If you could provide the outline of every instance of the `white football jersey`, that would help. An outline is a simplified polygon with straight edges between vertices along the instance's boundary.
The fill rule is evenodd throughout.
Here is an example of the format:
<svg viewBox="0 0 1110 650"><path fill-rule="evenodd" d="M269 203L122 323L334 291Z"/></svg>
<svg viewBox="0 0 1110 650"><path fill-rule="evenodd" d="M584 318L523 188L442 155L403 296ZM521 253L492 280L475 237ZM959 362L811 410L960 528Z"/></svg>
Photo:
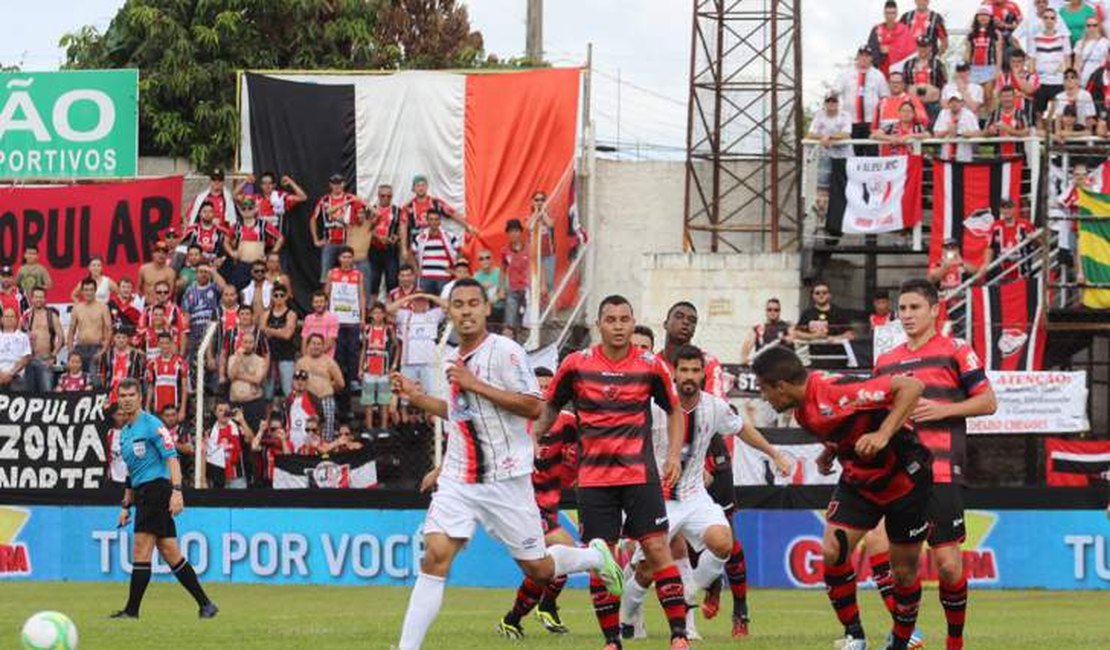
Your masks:
<svg viewBox="0 0 1110 650"><path fill-rule="evenodd" d="M687 431L686 440L681 456L682 472L676 488L670 492L669 499L686 500L700 493L707 493L704 481L704 466L712 436L716 434L727 436L738 434L743 428L743 419L731 409L726 401L709 393L702 391L699 401L693 411L682 411L688 424L693 417L693 431ZM666 459L669 447L666 413L653 405L652 418L652 431L655 456L661 471Z"/></svg>
<svg viewBox="0 0 1110 650"><path fill-rule="evenodd" d="M448 441L442 469L444 476L465 483L480 483L505 480L532 473L534 452L532 439L528 429L529 420L499 407L477 394L459 390L452 384L442 381L444 394L436 395L448 403L448 418L444 423ZM461 359L478 379L501 390L543 398L526 352L519 344L503 336L490 333L479 346ZM445 352L443 371L459 359L458 348Z"/></svg>

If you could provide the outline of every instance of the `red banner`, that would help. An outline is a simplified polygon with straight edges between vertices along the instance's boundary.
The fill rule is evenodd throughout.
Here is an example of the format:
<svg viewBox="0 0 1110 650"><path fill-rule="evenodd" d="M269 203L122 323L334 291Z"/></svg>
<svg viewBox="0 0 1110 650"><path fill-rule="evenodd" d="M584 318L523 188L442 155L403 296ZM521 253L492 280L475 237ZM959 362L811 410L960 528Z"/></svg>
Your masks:
<svg viewBox="0 0 1110 650"><path fill-rule="evenodd" d="M1046 469L1046 484L1055 487L1082 487L1105 485L1110 481L1110 440L1089 440L1083 441L1054 438L1046 438L1045 443Z"/></svg>
<svg viewBox="0 0 1110 650"><path fill-rule="evenodd" d="M25 247L37 245L40 263L50 272L53 284L47 295L48 303L71 303L70 293L87 274L86 268L93 257L99 256L103 261L106 274L114 280L126 277L135 279L142 264L150 260L154 244L163 232L179 224L183 179L179 176L144 180L61 186L24 186L0 190L0 265L10 265L18 271L23 262Z"/></svg>

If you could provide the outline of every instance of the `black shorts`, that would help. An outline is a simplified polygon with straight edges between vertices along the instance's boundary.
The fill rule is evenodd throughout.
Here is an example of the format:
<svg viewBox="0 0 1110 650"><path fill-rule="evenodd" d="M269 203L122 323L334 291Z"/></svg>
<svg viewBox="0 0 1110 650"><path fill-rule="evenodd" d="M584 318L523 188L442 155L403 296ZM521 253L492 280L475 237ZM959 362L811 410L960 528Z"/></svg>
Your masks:
<svg viewBox="0 0 1110 650"><path fill-rule="evenodd" d="M169 504L172 491L170 481L163 479L159 479L141 485L133 489L133 496L136 509L134 523L134 533L149 533L159 539L177 537L177 533L174 519L169 510Z"/></svg>
<svg viewBox="0 0 1110 650"><path fill-rule="evenodd" d="M922 483L905 496L885 505L880 505L863 497L853 486L838 484L829 503L826 516L828 522L847 528L863 531L873 530L885 516L885 527L890 542L907 544L924 541L929 533L929 501L932 490L932 483Z"/></svg>
<svg viewBox="0 0 1110 650"><path fill-rule="evenodd" d="M578 507L582 538L588 540L599 538L612 543L623 537L637 540L657 534L666 534L669 526L664 497L659 483L646 484L598 487L579 487L577 491Z"/></svg>
<svg viewBox="0 0 1110 650"><path fill-rule="evenodd" d="M950 483L934 484L928 506L928 518L931 526L927 541L931 547L935 547L956 544L961 544L965 541L966 531L964 516L964 507L962 495L962 486Z"/></svg>

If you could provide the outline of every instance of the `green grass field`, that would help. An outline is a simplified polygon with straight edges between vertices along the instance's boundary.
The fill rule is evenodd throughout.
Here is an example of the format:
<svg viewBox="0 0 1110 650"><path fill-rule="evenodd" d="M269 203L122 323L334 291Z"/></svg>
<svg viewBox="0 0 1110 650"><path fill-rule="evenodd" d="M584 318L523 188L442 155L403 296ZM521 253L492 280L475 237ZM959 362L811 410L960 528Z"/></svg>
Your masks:
<svg viewBox="0 0 1110 650"><path fill-rule="evenodd" d="M147 593L140 621L109 621L104 616L123 605L127 585L103 583L0 583L0 648L19 648L19 629L26 617L39 610L54 609L68 614L78 625L81 649L120 648L196 649L205 648L387 648L396 641L408 595L407 589L212 584L208 590L221 607L220 616L210 621L198 621L192 601L175 583L153 583ZM1110 649L1110 592L972 592L967 650L1067 649ZM429 649L566 648L601 648L600 639L585 590L567 590L561 610L572 633L564 637L548 636L534 619L527 620L525 642L508 642L492 632L496 621L512 603L509 590L449 589L443 609L424 646ZM713 621L698 621L704 640L694 644L695 648L716 649L742 647L757 650L818 648L827 650L839 630L823 591L755 591L751 594L752 636L742 643L730 640L727 611ZM926 590L921 621L928 649L943 650L943 618L934 590ZM873 591L860 592L866 624L874 642L884 639L890 622ZM666 647L660 610L649 602L648 630L653 639L625 643L628 649Z"/></svg>

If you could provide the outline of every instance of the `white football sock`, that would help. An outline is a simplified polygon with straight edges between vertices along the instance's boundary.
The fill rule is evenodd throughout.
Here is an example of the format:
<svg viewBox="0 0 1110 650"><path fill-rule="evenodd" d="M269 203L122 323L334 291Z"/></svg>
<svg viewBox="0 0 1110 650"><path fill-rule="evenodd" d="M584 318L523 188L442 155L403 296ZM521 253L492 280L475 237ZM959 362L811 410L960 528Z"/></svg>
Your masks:
<svg viewBox="0 0 1110 650"><path fill-rule="evenodd" d="M401 638L399 646L399 650L419 650L423 642L425 635L437 616L442 604L445 586L445 578L429 575L421 572L418 576L411 594L403 624Z"/></svg>
<svg viewBox="0 0 1110 650"><path fill-rule="evenodd" d="M621 623L633 624L638 616L642 616L642 606L649 588L641 585L636 578L634 572L631 579L626 580L624 591L621 597L620 617Z"/></svg>
<svg viewBox="0 0 1110 650"><path fill-rule="evenodd" d="M689 557L675 559L675 564L680 573L684 587L686 600L690 603L695 598L696 592L696 585L694 581L694 572Z"/></svg>
<svg viewBox="0 0 1110 650"><path fill-rule="evenodd" d="M594 570L599 570L604 565L604 558L599 550L591 548L581 548L556 545L547 547L547 553L552 557L555 566L554 570L555 576L562 576Z"/></svg>
<svg viewBox="0 0 1110 650"><path fill-rule="evenodd" d="M693 581L697 589L707 589L715 580L721 576L726 560L718 557L710 551L706 550L699 559L699 564L693 573Z"/></svg>

